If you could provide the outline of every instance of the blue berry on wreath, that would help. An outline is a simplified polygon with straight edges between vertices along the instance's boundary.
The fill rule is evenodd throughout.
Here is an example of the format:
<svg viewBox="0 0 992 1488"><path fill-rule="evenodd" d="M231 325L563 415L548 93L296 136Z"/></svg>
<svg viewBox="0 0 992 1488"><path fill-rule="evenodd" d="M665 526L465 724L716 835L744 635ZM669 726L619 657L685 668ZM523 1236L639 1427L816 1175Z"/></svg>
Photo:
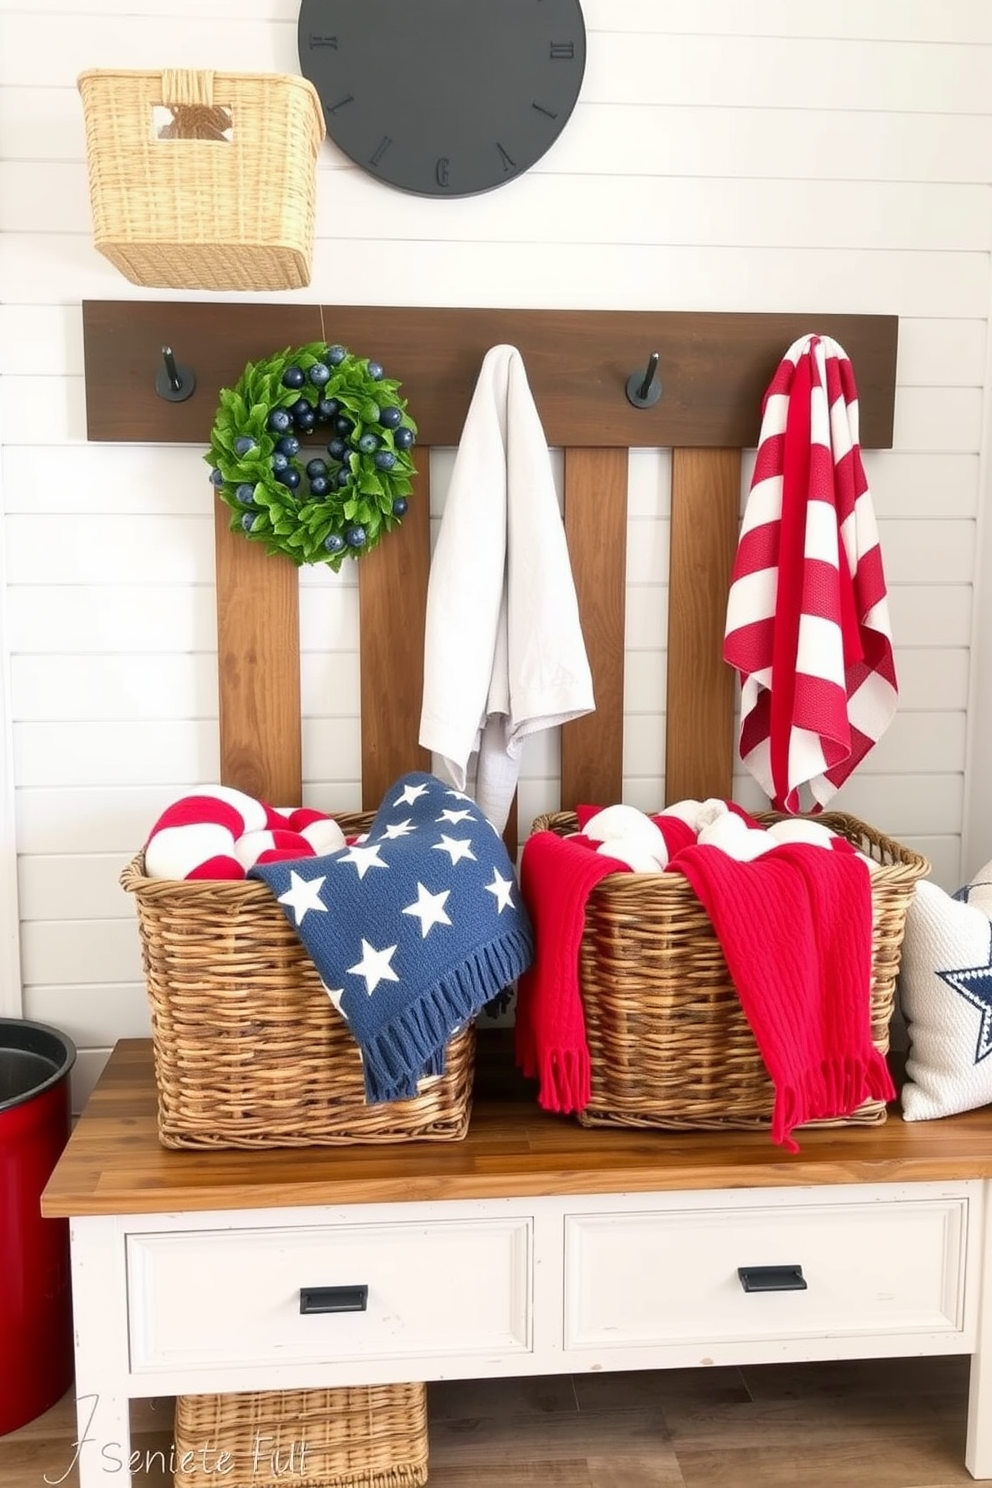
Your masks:
<svg viewBox="0 0 992 1488"><path fill-rule="evenodd" d="M326 563L337 572L343 561L368 552L403 519L416 472L411 454L418 430L400 393L400 383L386 376L380 363L354 356L343 345L314 342L249 364L233 389L222 389L206 458L217 496L232 509L230 528L299 564ZM326 441L308 449L305 440Z"/></svg>

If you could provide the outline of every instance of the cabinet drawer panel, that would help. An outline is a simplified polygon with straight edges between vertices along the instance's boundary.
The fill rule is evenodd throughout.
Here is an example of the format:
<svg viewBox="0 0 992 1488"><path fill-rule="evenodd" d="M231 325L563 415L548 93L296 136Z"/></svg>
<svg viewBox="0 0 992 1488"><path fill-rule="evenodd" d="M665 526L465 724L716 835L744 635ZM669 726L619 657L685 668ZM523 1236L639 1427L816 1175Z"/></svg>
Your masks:
<svg viewBox="0 0 992 1488"><path fill-rule="evenodd" d="M167 1368L405 1357L428 1354L471 1354L479 1351L524 1352L530 1348L531 1220L519 1219L351 1226L130 1235L127 1244L131 1368L136 1372ZM301 1291L318 1291L312 1302L317 1308L343 1299L319 1295L325 1288L351 1290L344 1303L360 1307L362 1288L367 1288L364 1310L301 1312Z"/></svg>
<svg viewBox="0 0 992 1488"><path fill-rule="evenodd" d="M963 1328L964 1245L967 1227L967 1199L942 1199L931 1201L699 1210L566 1216L566 1273L565 1348L572 1348L866 1334L952 1332ZM798 1268L806 1289L745 1291L738 1268ZM794 1284L796 1277L759 1272L752 1280L777 1286Z"/></svg>

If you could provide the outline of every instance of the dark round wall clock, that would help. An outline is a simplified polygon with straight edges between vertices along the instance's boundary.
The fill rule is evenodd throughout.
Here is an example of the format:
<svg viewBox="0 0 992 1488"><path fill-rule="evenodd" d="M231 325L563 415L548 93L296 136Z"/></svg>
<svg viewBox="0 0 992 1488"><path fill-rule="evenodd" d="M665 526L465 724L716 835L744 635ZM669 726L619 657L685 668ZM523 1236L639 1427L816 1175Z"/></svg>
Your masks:
<svg viewBox="0 0 992 1488"><path fill-rule="evenodd" d="M388 185L427 197L456 197L477 194L501 186L528 170L556 141L574 109L584 73L586 46L581 0L302 0L299 16L299 54L302 74L315 85L322 103L328 135L357 165Z"/></svg>

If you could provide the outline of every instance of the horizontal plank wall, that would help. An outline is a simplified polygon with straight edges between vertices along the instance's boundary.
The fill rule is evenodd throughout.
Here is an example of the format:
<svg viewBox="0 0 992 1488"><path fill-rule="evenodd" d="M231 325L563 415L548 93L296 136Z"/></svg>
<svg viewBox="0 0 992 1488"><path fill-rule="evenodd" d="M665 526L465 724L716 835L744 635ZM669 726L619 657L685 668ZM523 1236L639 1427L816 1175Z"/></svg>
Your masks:
<svg viewBox="0 0 992 1488"><path fill-rule="evenodd" d="M597 713L562 729L562 806L621 798L624 649L623 623L626 450L634 446L673 446L672 566L669 591L667 798L731 794L733 677L721 660L721 638L740 487L740 449L757 443L763 393L787 344L811 329L841 340L856 367L862 403L863 446L891 445L898 323L891 317L448 310L95 302L84 304L87 427L90 439L207 443L220 388L235 383L247 362L281 345L336 340L360 357L371 351L399 381L419 427L418 479L410 518L376 551L360 560L363 804L375 807L393 778L425 762L418 740L428 556L428 447L457 444L482 360L490 346L509 342L521 351L548 442L566 449L565 524L597 693ZM299 717L298 614L290 594L294 577L287 562L242 553L250 544L221 518L216 523L222 780L271 801L298 801L302 774L299 728L284 722ZM159 397L154 384L165 345L197 378L194 395L179 404ZM625 390L657 352L662 393L656 404L638 407Z"/></svg>

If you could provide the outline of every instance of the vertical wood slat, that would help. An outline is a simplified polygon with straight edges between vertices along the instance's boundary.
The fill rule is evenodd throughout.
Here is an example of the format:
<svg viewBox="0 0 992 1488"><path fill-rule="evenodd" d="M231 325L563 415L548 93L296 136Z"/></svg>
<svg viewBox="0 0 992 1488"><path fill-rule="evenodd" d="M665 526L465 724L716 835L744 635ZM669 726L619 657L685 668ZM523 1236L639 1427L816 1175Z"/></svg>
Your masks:
<svg viewBox="0 0 992 1488"><path fill-rule="evenodd" d="M302 775L298 571L288 558L268 555L262 546L229 529L230 509L216 502L215 525L220 757L221 782L276 805L291 806L302 802Z"/></svg>
<svg viewBox="0 0 992 1488"><path fill-rule="evenodd" d="M667 691L665 796L668 803L687 798L731 797L732 783L734 674L721 657L730 576L738 537L742 454L736 449L674 449L673 454Z"/></svg>
<svg viewBox="0 0 992 1488"><path fill-rule="evenodd" d="M430 560L430 509L429 450L417 447L417 475L408 510L402 524L359 561L362 809L376 809L393 781L406 771L430 769L430 755L418 742L422 700L427 585Z"/></svg>
<svg viewBox="0 0 992 1488"><path fill-rule="evenodd" d="M565 452L565 528L586 648L593 677L595 712L563 726L561 733L561 808L570 810L581 801L606 805L621 801L622 787L626 533L628 450L613 448L568 448Z"/></svg>

